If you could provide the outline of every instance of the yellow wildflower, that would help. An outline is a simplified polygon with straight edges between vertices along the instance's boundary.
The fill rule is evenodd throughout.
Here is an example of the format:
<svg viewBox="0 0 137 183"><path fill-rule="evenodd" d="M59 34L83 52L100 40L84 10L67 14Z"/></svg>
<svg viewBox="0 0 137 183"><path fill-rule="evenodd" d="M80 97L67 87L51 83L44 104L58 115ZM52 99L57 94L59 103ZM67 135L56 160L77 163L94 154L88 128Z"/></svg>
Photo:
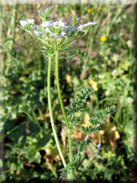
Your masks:
<svg viewBox="0 0 137 183"><path fill-rule="evenodd" d="M103 8L99 6L98 5L97 10L98 12Z"/></svg>
<svg viewBox="0 0 137 183"><path fill-rule="evenodd" d="M70 75L68 74L66 74L66 78L67 84L68 82L71 87L72 85L72 80Z"/></svg>
<svg viewBox="0 0 137 183"><path fill-rule="evenodd" d="M41 5L39 3L37 6L37 9L40 9Z"/></svg>
<svg viewBox="0 0 137 183"><path fill-rule="evenodd" d="M99 39L103 42L106 42L107 41L107 37L105 36L103 36Z"/></svg>
<svg viewBox="0 0 137 183"><path fill-rule="evenodd" d="M96 92L98 89L97 87L98 83L97 82L92 80L93 79L89 79L88 82L88 83Z"/></svg>
<svg viewBox="0 0 137 183"><path fill-rule="evenodd" d="M93 8L91 8L87 10L88 13L92 13L93 12Z"/></svg>
<svg viewBox="0 0 137 183"><path fill-rule="evenodd" d="M10 11L10 9L7 5L4 9L4 11Z"/></svg>
<svg viewBox="0 0 137 183"><path fill-rule="evenodd" d="M85 4L89 3L87 2L89 1L85 0Z"/></svg>

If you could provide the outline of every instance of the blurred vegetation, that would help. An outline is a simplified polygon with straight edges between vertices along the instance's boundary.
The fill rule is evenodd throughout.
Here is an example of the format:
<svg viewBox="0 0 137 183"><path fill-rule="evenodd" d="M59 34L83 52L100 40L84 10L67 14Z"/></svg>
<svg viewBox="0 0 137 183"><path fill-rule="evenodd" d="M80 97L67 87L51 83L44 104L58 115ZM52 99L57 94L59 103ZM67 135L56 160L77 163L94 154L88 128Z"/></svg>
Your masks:
<svg viewBox="0 0 137 183"><path fill-rule="evenodd" d="M94 115L101 109L114 105L118 108L116 114L112 115L107 118L102 130L95 134L90 134L93 141L84 151L85 159L76 172L77 178L84 181L98 180L113 181L128 181L137 179L134 173L134 169L136 162L134 155L133 145L134 133L133 87L134 77L134 47L133 40L134 22L133 9L132 5L127 6L121 5L105 5L97 6L86 3L79 5L55 5L55 14L57 18L60 17L70 18L71 15L76 14L80 17L83 23L96 20L100 23L74 46L77 54L71 59L67 57L67 53L62 53L63 59L60 59L60 81L63 99L65 106L69 105L70 99L74 98L76 93L85 88L90 87L94 89L89 98L83 112L77 114L81 119L81 125L86 126L90 126L88 119ZM42 54L38 43L33 40L30 35L26 33L20 28L19 21L23 19L36 17L36 23L40 23L36 9L47 7L39 4L15 4L8 6L1 6L1 21L2 28L0 40L1 40L1 84L2 88L1 92L0 121L0 143L4 143L3 151L1 148L1 158L4 153L4 159L0 158L0 163L1 172L0 179L5 182L10 181L21 181L40 180L57 181L61 172L57 171L63 167L56 147L51 128L47 104L47 58ZM67 142L66 129L62 127L61 121L63 117L60 108L58 100L54 74L54 64L51 79L51 89L54 114L60 140L64 153L67 153ZM78 140L83 140L85 137L82 132L75 130L72 134L72 138Z"/></svg>

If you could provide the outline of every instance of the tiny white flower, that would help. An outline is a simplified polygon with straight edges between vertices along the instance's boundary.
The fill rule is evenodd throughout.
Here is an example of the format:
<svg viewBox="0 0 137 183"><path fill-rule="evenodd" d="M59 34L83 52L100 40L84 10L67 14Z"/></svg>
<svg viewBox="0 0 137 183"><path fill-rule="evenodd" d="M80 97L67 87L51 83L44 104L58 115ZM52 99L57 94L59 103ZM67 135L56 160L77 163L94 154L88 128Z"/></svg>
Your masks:
<svg viewBox="0 0 137 183"><path fill-rule="evenodd" d="M51 33L51 30L47 27L45 30L46 32Z"/></svg>
<svg viewBox="0 0 137 183"><path fill-rule="evenodd" d="M44 33L38 30L36 30L33 32L37 35L41 34L39 35L46 35Z"/></svg>
<svg viewBox="0 0 137 183"><path fill-rule="evenodd" d="M31 27L32 28L36 30L39 30L39 26L34 24L32 24Z"/></svg>
<svg viewBox="0 0 137 183"><path fill-rule="evenodd" d="M55 22L53 22L53 26L55 27L59 27L59 22L57 21Z"/></svg>
<svg viewBox="0 0 137 183"><path fill-rule="evenodd" d="M131 104L133 102L133 98L132 97L128 97L126 100L128 104Z"/></svg>
<svg viewBox="0 0 137 183"><path fill-rule="evenodd" d="M100 148L101 147L101 143L100 142L97 146L97 148Z"/></svg>
<svg viewBox="0 0 137 183"><path fill-rule="evenodd" d="M83 25L84 27L87 26L94 25L100 22L92 21L94 22L89 22Z"/></svg>
<svg viewBox="0 0 137 183"><path fill-rule="evenodd" d="M77 28L80 30L84 29L83 28L83 25L81 25Z"/></svg>
<svg viewBox="0 0 137 183"><path fill-rule="evenodd" d="M109 96L110 95L110 91L108 89L105 93L106 96Z"/></svg>
<svg viewBox="0 0 137 183"><path fill-rule="evenodd" d="M112 75L115 76L117 75L117 69L115 69L112 71Z"/></svg>
<svg viewBox="0 0 137 183"><path fill-rule="evenodd" d="M34 19L27 19L27 21L29 24L33 24L34 23Z"/></svg>
<svg viewBox="0 0 137 183"><path fill-rule="evenodd" d="M65 36L66 34L63 30L61 33L62 36Z"/></svg>
<svg viewBox="0 0 137 183"><path fill-rule="evenodd" d="M23 26L27 25L28 23L28 22L24 20L20 20L20 24Z"/></svg>
<svg viewBox="0 0 137 183"><path fill-rule="evenodd" d="M128 40L127 43L128 47L131 48L133 47L133 42L130 40Z"/></svg>
<svg viewBox="0 0 137 183"><path fill-rule="evenodd" d="M34 24L34 19L28 19L26 20L20 20L20 24L23 26L30 24L34 25L32 24Z"/></svg>
<svg viewBox="0 0 137 183"><path fill-rule="evenodd" d="M118 62L119 58L119 55L115 54L114 54L112 58L114 62Z"/></svg>
<svg viewBox="0 0 137 183"><path fill-rule="evenodd" d="M94 25L100 22L92 21L94 22L89 22L85 24L79 26L78 29L82 30L82 29L91 25Z"/></svg>
<svg viewBox="0 0 137 183"><path fill-rule="evenodd" d="M44 21L46 22L42 23L42 26L45 27L52 26L52 21Z"/></svg>
<svg viewBox="0 0 137 183"><path fill-rule="evenodd" d="M60 27L61 26L64 27L65 25L66 24L62 21L60 19L58 23Z"/></svg>

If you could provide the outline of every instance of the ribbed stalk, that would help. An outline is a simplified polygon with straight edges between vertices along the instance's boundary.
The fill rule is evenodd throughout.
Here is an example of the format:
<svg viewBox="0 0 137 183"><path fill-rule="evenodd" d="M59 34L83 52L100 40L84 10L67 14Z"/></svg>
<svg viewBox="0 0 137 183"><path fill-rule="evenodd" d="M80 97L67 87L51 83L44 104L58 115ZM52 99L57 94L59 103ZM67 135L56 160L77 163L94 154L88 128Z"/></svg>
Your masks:
<svg viewBox="0 0 137 183"><path fill-rule="evenodd" d="M62 100L60 88L59 81L59 74L58 69L59 71L58 67L59 69L59 52L57 49L55 52L55 65L56 81L58 94L59 100L61 107L62 112L66 123L68 136L69 153L69 157L70 163L71 172L68 176L69 181L70 180L73 180L74 176L73 160L72 155L73 155L72 152L71 136L71 132L68 121L66 115L64 107Z"/></svg>

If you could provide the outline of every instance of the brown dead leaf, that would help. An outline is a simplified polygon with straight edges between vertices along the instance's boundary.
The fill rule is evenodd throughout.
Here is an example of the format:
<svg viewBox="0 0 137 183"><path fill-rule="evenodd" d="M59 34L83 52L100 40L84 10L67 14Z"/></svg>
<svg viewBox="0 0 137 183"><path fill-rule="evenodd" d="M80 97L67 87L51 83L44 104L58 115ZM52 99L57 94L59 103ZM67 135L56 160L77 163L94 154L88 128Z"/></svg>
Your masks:
<svg viewBox="0 0 137 183"><path fill-rule="evenodd" d="M71 137L72 139L77 141L81 141L85 140L86 136L87 135L83 132L79 130L74 131L72 132Z"/></svg>
<svg viewBox="0 0 137 183"><path fill-rule="evenodd" d="M45 149L45 155L42 157L46 160L46 164L48 167L48 163L52 164L54 159L57 163L58 162L61 160L60 157L58 150L56 146L51 146Z"/></svg>
<svg viewBox="0 0 137 183"><path fill-rule="evenodd" d="M66 126L64 126L61 131L61 136L63 144L63 149L66 149L67 145L66 142L67 134L67 130Z"/></svg>
<svg viewBox="0 0 137 183"><path fill-rule="evenodd" d="M93 51L92 49L90 52L90 56L91 55L93 59L97 58L97 52Z"/></svg>
<svg viewBox="0 0 137 183"><path fill-rule="evenodd" d="M39 117L38 115L37 120L43 121L44 119L44 117L40 116Z"/></svg>
<svg viewBox="0 0 137 183"><path fill-rule="evenodd" d="M36 166L32 163L29 163L27 159L25 159L24 164L25 166L34 167Z"/></svg>
<svg viewBox="0 0 137 183"><path fill-rule="evenodd" d="M80 124L82 126L89 126L87 127L92 126L94 126L87 121L91 118L90 117L88 113L86 113L83 120Z"/></svg>
<svg viewBox="0 0 137 183"><path fill-rule="evenodd" d="M98 83L97 82L92 80L93 79L89 79L88 82L88 83L96 92L98 90L97 85Z"/></svg>
<svg viewBox="0 0 137 183"><path fill-rule="evenodd" d="M16 171L16 175L17 177L20 173L20 169L17 169Z"/></svg>
<svg viewBox="0 0 137 183"><path fill-rule="evenodd" d="M72 86L72 80L70 75L68 74L66 74L66 80L69 85Z"/></svg>
<svg viewBox="0 0 137 183"><path fill-rule="evenodd" d="M25 125L26 134L27 132L28 134L31 133L29 129L29 124L28 121Z"/></svg>

